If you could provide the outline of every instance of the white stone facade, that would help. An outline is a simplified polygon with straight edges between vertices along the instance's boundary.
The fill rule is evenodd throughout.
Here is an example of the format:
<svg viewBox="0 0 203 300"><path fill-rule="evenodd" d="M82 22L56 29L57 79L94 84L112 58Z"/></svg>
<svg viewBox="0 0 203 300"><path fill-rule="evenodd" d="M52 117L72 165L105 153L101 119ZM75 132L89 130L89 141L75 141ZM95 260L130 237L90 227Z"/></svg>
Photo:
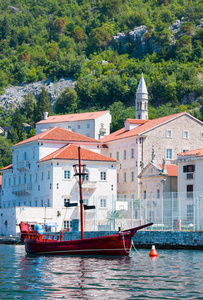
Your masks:
<svg viewBox="0 0 203 300"><path fill-rule="evenodd" d="M50 222L58 224L57 231L63 229L65 225L71 227L71 220L79 218L79 207L65 208L64 203L66 201L79 203L79 194L78 185L74 176L73 164L79 163L76 159L51 159L39 162L43 158L66 145L68 141L59 141L41 140L37 139L33 141L13 146L13 165L2 170L2 194L0 214L0 235L14 235L19 232L18 224L22 221L27 221L33 223L41 222L40 223ZM91 210L85 211L85 230L98 230L108 223L108 217L114 207L117 192L116 173L116 162L108 159L105 161L95 159L90 161L83 160L82 163L85 163L88 174L83 186L83 197L86 204L96 206L96 210ZM92 151L90 154L98 153L99 142L95 143L80 142L73 144Z"/></svg>

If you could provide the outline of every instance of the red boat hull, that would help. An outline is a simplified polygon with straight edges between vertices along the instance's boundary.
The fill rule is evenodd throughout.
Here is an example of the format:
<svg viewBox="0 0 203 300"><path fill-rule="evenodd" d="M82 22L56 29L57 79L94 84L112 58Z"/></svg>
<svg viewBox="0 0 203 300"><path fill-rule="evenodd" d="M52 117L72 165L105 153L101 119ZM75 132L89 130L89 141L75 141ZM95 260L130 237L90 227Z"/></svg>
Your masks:
<svg viewBox="0 0 203 300"><path fill-rule="evenodd" d="M110 255L127 256L130 254L131 246L131 239L135 234L139 230L148 226L152 225L153 223L148 224L137 227L108 236L97 237L85 239L64 241L62 239L62 234L60 239L55 240L56 236L45 236L37 234L27 234L25 241L25 249L27 253L32 254L47 254L58 255L56 254L65 255Z"/></svg>
<svg viewBox="0 0 203 300"><path fill-rule="evenodd" d="M32 254L52 254L57 255L55 254L66 255L122 255L127 256L130 254L131 244L131 233L118 233L118 234L107 236L91 238L81 240L59 241L39 241L35 239L25 239L25 248L27 253Z"/></svg>

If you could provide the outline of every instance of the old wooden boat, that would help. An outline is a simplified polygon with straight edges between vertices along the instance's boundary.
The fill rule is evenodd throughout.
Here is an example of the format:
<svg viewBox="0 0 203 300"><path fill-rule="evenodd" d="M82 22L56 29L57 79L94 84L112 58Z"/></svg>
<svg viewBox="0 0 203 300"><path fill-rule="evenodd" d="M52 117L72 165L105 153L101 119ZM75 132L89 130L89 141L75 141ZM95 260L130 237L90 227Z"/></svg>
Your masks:
<svg viewBox="0 0 203 300"><path fill-rule="evenodd" d="M154 223L150 223L116 233L116 234L105 236L89 238L84 238L83 221L83 209L82 178L85 174L86 166L81 164L80 147L78 147L78 151L79 163L76 165L74 165L75 172L75 176L79 176L80 203L80 211L81 233L81 238L78 240L69 240L67 241L63 240L63 234L61 231L60 236L47 234L39 234L39 232L33 233L28 231L23 234L26 252L30 254L50 254L54 255L58 254L63 255L106 255L129 256L131 249L131 241L133 237L137 231L153 224Z"/></svg>

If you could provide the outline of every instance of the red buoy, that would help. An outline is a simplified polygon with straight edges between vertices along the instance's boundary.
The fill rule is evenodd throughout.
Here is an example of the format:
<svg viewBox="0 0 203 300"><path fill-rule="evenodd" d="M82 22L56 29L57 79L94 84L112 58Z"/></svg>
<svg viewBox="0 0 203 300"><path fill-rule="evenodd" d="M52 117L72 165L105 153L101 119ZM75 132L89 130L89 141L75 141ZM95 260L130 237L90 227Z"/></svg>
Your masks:
<svg viewBox="0 0 203 300"><path fill-rule="evenodd" d="M149 254L150 257L157 257L158 255L158 254L155 248L155 245L152 245L152 248Z"/></svg>

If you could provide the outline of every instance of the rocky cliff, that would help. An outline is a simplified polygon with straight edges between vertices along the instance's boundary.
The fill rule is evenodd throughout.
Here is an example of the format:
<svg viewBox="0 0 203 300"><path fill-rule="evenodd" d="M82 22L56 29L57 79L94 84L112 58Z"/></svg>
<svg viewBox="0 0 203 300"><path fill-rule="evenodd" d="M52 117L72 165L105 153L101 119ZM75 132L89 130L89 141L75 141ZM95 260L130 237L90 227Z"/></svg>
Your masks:
<svg viewBox="0 0 203 300"><path fill-rule="evenodd" d="M19 86L13 86L9 87L4 90L4 95L0 95L0 106L4 107L6 109L14 108L15 107L20 106L24 96L25 96L30 92L32 92L36 98L37 98L42 89L43 86L47 89L51 99L51 103L53 104L62 91L67 87L71 87L74 88L75 82L73 79L61 78L60 80L56 82L52 82L51 80L34 82L35 83L26 84Z"/></svg>

